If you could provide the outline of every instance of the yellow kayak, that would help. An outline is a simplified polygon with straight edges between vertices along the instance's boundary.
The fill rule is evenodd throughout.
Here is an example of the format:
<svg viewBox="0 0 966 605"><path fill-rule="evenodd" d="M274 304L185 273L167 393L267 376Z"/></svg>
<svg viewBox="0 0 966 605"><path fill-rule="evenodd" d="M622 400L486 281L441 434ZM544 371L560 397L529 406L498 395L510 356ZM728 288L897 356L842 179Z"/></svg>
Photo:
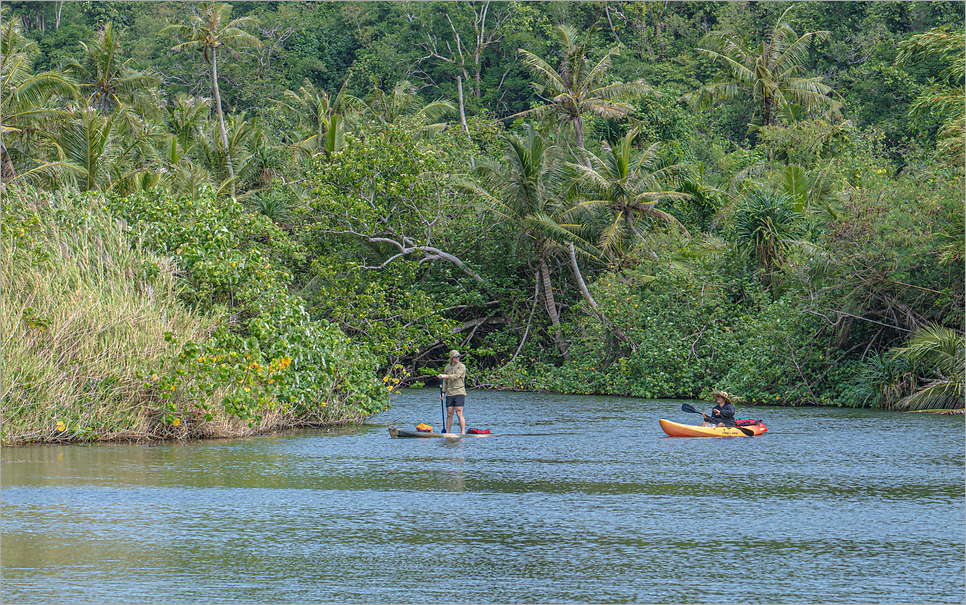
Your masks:
<svg viewBox="0 0 966 605"><path fill-rule="evenodd" d="M659 419L662 428L666 434L672 437L734 437L757 436L767 432L767 427L760 423L742 427L741 428L747 431L752 431L754 435L748 435L746 432L734 427L706 427L691 425L686 425L677 423L663 419Z"/></svg>

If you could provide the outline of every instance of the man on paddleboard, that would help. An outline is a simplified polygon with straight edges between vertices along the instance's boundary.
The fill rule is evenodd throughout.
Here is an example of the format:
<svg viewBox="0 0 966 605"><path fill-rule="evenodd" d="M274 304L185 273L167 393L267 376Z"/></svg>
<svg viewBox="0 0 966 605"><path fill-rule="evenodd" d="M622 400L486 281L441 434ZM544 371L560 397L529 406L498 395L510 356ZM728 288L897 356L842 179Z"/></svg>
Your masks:
<svg viewBox="0 0 966 605"><path fill-rule="evenodd" d="M444 369L443 373L436 375L442 382L442 387L446 397L445 401L447 414L445 430L447 433L451 432L454 412L458 418L462 434L466 434L466 425L463 413L465 398L465 384L466 366L459 361L460 353L456 350L451 350L449 356L449 363Z"/></svg>

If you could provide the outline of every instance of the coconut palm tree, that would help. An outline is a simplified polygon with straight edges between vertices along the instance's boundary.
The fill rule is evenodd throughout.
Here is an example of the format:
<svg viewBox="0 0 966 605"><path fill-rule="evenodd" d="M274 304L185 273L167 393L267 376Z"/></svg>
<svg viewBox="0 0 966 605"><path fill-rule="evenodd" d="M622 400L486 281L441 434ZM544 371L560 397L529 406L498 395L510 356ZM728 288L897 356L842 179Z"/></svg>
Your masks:
<svg viewBox="0 0 966 605"><path fill-rule="evenodd" d="M160 35L176 35L180 42L171 49L176 51L192 50L202 53L204 60L211 68L211 84L221 137L221 143L228 157L227 166L230 178L234 180L234 170L228 153L229 143L224 121L218 77L218 51L222 48L232 53L234 48L260 48L265 46L259 39L247 32L245 28L257 26L259 22L256 18L248 16L230 20L232 8L229 4L218 2L201 2L198 7L198 11L190 16L187 23L168 25L160 31ZM234 185L232 185L232 194L234 197Z"/></svg>
<svg viewBox="0 0 966 605"><path fill-rule="evenodd" d="M389 127L405 117L411 117L417 122L420 131L425 137L443 131L447 126L443 119L446 115L454 115L458 112L456 106L448 100L440 99L424 104L416 93L416 88L408 80L401 80L388 93L375 86L367 99L368 112L380 125L384 133L389 133Z"/></svg>
<svg viewBox="0 0 966 605"><path fill-rule="evenodd" d="M362 100L345 92L348 78L334 98L322 90L318 90L307 78L297 92L289 91L284 92L285 102L279 103L295 120L307 137L297 143L297 147L310 155L324 153L329 156L339 151L342 147L346 116L359 112L366 106Z"/></svg>
<svg viewBox="0 0 966 605"><path fill-rule="evenodd" d="M255 127L248 120L247 113L229 115L227 133L228 131L227 148L222 142L220 135L220 126L210 122L206 124L207 128L198 133L190 150L192 159L207 171L213 179L213 183L217 188L218 196L229 194L235 197L237 187L244 184L243 174L245 170L245 165L249 158L248 142Z"/></svg>
<svg viewBox="0 0 966 605"><path fill-rule="evenodd" d="M920 329L907 340L903 346L892 350L893 357L906 361L917 370L917 374L924 377L925 385L915 392L899 401L898 407L902 409L955 409L964 407L966 376L966 341L963 334L954 330L931 324Z"/></svg>
<svg viewBox="0 0 966 605"><path fill-rule="evenodd" d="M901 66L929 58L938 58L944 65L941 75L945 81L932 83L923 90L909 108L913 116L921 118L933 112L941 116L944 122L937 145L937 157L943 159L943 165L962 168L964 161L964 139L966 135L966 114L963 110L964 104L964 83L966 79L966 39L963 28L952 28L945 26L912 37L898 45L899 52L896 58L896 64Z"/></svg>
<svg viewBox="0 0 966 605"><path fill-rule="evenodd" d="M571 225L562 224L559 220L565 209L560 199L554 193L560 183L560 175L554 168L552 157L555 150L528 124L525 136L506 135L509 151L503 164L481 163L473 171L483 185L468 183L463 187L484 199L498 216L514 225L520 236L528 242L531 248L536 292L543 291L546 310L554 329L555 341L562 356L568 357L567 348L564 342L557 305L554 296L548 259L561 247L556 242L575 240Z"/></svg>
<svg viewBox="0 0 966 605"><path fill-rule="evenodd" d="M173 101L166 106L166 116L169 128L175 136L175 140L184 152L189 152L198 138L204 132L206 120L210 114L211 100L203 97L188 96L183 93L178 93Z"/></svg>
<svg viewBox="0 0 966 605"><path fill-rule="evenodd" d="M576 31L568 26L559 26L554 31L554 36L562 47L559 69L555 69L545 60L524 49L519 50L525 64L530 70L535 81L532 86L544 102L540 105L514 115L509 118L531 115L542 119L547 118L571 125L574 129L575 143L580 150L585 150L585 131L583 115L589 114L602 118L617 118L626 116L635 110L627 101L652 91L643 81L606 83L606 77L612 66L612 57L620 54L617 47L610 49L598 63L592 66L587 58L591 36L587 35L583 41L578 41Z"/></svg>
<svg viewBox="0 0 966 605"><path fill-rule="evenodd" d="M261 125L256 122L251 128L246 129L244 161L239 170L239 177L248 190L267 190L282 172L285 165L283 148L273 145L270 138Z"/></svg>
<svg viewBox="0 0 966 605"><path fill-rule="evenodd" d="M759 106L763 126L774 125L779 111L789 103L798 105L808 111L825 108L836 111L841 105L829 96L834 90L821 82L821 77L806 77L805 63L811 43L827 39L831 33L827 31L809 32L799 37L788 23L795 5L786 9L772 28L766 39L756 43L747 39L742 32L732 29L713 31L707 37L713 48L698 48L699 52L711 58L714 63L723 63L727 75L682 98L700 107L706 107L716 100L727 99L749 94Z"/></svg>
<svg viewBox="0 0 966 605"><path fill-rule="evenodd" d="M597 246L612 262L619 263L633 245L647 243L642 230L650 224L660 223L685 229L675 218L657 207L663 201L687 199L690 195L672 189L683 172L683 167L677 164L665 165L659 155L660 143L654 143L635 157L634 146L640 131L632 128L613 148L604 141L602 158L587 151L588 166L572 164L572 168L577 171L579 188L586 192L586 198L578 204L588 211L597 227Z"/></svg>
<svg viewBox="0 0 966 605"><path fill-rule="evenodd" d="M71 118L65 119L51 136L63 162L74 171L73 181L81 191L96 190L108 191L116 188L127 182L128 187L139 178L137 174L158 167L157 151L153 144L154 134L150 129L131 130L124 119L118 115L104 116L100 110L93 108L83 108L74 113Z"/></svg>
<svg viewBox="0 0 966 605"><path fill-rule="evenodd" d="M68 168L60 161L44 162L31 146L31 140L50 128L43 127L68 114L59 100L72 98L78 90L70 78L56 72L33 73L33 58L38 52L36 45L22 34L22 24L19 18L10 18L7 7L2 7L3 26L0 30L0 130L0 173L4 182L31 179L51 178Z"/></svg>
<svg viewBox="0 0 966 605"><path fill-rule="evenodd" d="M150 72L137 71L130 67L130 59L122 62L120 41L111 23L107 23L95 33L94 40L90 46L82 42L85 53L83 65L74 59L68 59L63 66L63 70L75 78L80 84L81 90L86 92L89 105L96 107L108 115L119 108L130 108L140 116L156 118L160 115L155 88L162 82L158 76Z"/></svg>

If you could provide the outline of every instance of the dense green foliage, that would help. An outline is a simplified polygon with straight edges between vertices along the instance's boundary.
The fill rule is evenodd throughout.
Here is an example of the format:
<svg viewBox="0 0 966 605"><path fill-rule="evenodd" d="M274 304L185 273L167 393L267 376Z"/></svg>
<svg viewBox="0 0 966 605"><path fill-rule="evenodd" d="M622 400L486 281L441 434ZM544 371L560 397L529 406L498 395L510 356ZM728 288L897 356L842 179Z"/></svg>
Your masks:
<svg viewBox="0 0 966 605"><path fill-rule="evenodd" d="M164 305L207 328L169 331L153 357L133 370L144 382L124 397L150 402L152 426L202 428L221 417L257 427L360 420L386 407L391 389L431 377L451 348L466 349L471 383L496 387L697 398L717 386L751 403L916 407L960 404L964 292L963 4L958 2L607 2L312 3L10 2L3 5L0 162L4 197L36 201L4 205L4 252L19 269L52 278L54 266L22 241L27 232L77 214L119 232L154 278L166 275ZM5 296L4 325L29 332L57 313ZM10 410L32 405L30 390L4 391L4 436L13 435ZM15 372L28 373L48 351L16 356ZM59 417L48 409L33 418L38 427ZM48 227L36 250L55 249ZM123 274L139 293L140 270ZM93 386L107 407L114 390Z"/></svg>

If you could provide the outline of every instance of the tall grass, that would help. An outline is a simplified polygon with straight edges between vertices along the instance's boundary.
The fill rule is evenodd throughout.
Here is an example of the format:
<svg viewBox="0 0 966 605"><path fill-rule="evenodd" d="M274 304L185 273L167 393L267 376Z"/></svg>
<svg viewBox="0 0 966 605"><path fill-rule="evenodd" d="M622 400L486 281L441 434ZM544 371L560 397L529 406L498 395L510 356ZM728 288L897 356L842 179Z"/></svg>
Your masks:
<svg viewBox="0 0 966 605"><path fill-rule="evenodd" d="M2 400L0 438L4 444L43 441L98 440L151 437L156 428L152 426L153 392L144 386L166 354L165 331L187 336L200 334L210 320L187 312L176 300L177 282L174 269L163 259L145 250L124 225L103 211L103 198L77 194L62 196L7 188L3 192L2 231L0 250L0 334L2 338L2 362L0 366L0 396Z"/></svg>

